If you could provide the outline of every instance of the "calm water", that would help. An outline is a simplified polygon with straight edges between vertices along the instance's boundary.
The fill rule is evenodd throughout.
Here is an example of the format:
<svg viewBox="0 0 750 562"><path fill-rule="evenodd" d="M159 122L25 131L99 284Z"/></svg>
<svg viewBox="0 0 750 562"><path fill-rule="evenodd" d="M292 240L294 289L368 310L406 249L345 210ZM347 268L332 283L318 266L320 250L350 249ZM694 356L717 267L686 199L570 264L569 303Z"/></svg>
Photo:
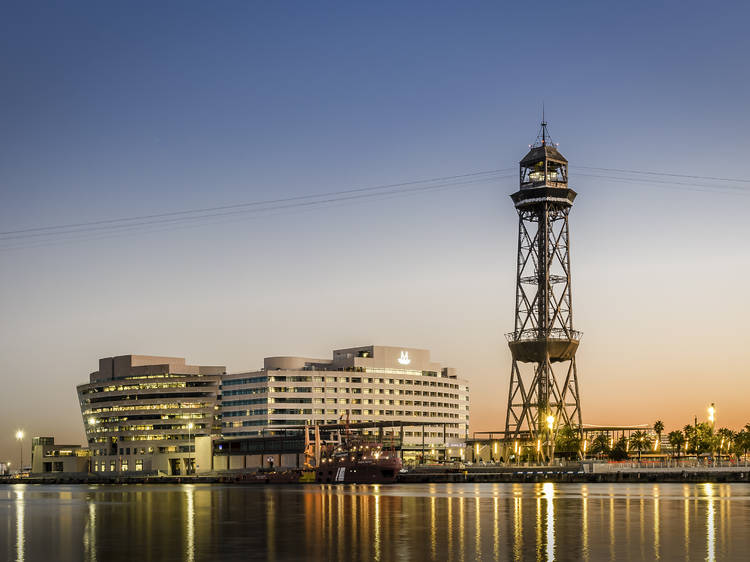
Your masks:
<svg viewBox="0 0 750 562"><path fill-rule="evenodd" d="M438 484L385 486L274 486L166 485L132 486L51 486L17 485L0 487L0 556L10 560L278 560L592 560L750 560L750 485L612 484L545 484Z"/></svg>

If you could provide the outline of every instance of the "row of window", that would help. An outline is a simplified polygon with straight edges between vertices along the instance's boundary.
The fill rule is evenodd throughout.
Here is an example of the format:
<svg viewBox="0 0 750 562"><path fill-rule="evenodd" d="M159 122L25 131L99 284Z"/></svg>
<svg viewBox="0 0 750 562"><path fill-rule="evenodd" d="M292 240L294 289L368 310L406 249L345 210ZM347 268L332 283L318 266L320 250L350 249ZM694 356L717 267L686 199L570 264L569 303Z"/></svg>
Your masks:
<svg viewBox="0 0 750 562"><path fill-rule="evenodd" d="M228 386L248 384L261 383L268 382L268 376L256 376L256 377L233 379L225 379L221 382L223 387Z"/></svg>
<svg viewBox="0 0 750 562"><path fill-rule="evenodd" d="M402 379L363 377L309 376L305 377L295 376L268 376L268 382L308 382L321 383L325 382L332 383L371 384L378 384L426 386L445 388L457 390L468 390L467 386L451 383L438 381L415 379ZM425 375L426 372L413 372L403 371L407 374ZM380 372L387 373L391 371L384 369L382 370L374 369L373 372ZM236 381L243 379L235 379L231 384L240 384ZM224 381L222 386L227 386L228 381Z"/></svg>
<svg viewBox="0 0 750 562"><path fill-rule="evenodd" d="M318 404L340 404L344 405L349 404L358 405L362 404L367 405L398 405L413 406L436 407L450 409L468 409L468 405L461 405L454 403L437 402L417 400L397 400L375 399L321 398L278 399L270 398L266 401L259 401L253 400L228 402L223 404L224 407L238 406L263 403ZM227 415L225 409L222 415Z"/></svg>
<svg viewBox="0 0 750 562"><path fill-rule="evenodd" d="M335 387L271 387L260 389L243 389L231 391L223 396L231 396L251 394L280 393L301 393L352 394L372 394L395 395L420 396L430 396L441 397L456 400L460 400L461 396L457 394L431 391L408 390L381 388L357 388ZM468 393L463 399L468 400Z"/></svg>
<svg viewBox="0 0 750 562"><path fill-rule="evenodd" d="M248 410L244 410L225 413L223 418L253 416L280 415L345 415L345 411L335 409L287 408L271 408L273 409ZM394 416L439 417L453 419L459 419L463 417L458 414L446 412L406 411L402 410L358 409L350 410L350 414L354 416ZM273 419L271 423L277 423Z"/></svg>
<svg viewBox="0 0 750 562"><path fill-rule="evenodd" d="M226 401L222 402L222 407L242 406L247 405L263 404L268 403L269 399L267 398L260 398L256 399L250 399L238 400Z"/></svg>
<svg viewBox="0 0 750 562"><path fill-rule="evenodd" d="M189 402L187 403L177 402L165 403L139 405L115 406L111 406L90 408L83 410L83 415L87 416L92 414L114 412L125 412L141 410L157 410L182 409L205 408L212 408L215 404L212 402Z"/></svg>
<svg viewBox="0 0 750 562"><path fill-rule="evenodd" d="M117 462L114 460L110 460L108 464L107 461L95 462L93 464L93 468L95 472L107 472L107 463L109 466L109 472L117 472ZM135 471L143 471L143 459L136 459L133 467ZM122 460L120 464L120 471L130 471L130 464L128 460Z"/></svg>

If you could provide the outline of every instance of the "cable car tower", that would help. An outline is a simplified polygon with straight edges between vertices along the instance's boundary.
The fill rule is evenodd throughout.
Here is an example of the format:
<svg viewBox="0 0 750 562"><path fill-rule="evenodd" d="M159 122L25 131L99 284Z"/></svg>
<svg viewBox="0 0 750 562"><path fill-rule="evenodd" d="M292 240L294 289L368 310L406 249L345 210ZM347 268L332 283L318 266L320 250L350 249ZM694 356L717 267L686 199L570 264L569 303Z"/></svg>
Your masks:
<svg viewBox="0 0 750 562"><path fill-rule="evenodd" d="M540 456L552 457L555 438L560 427L568 425L578 432L582 429L580 401L575 356L581 336L573 327L570 262L569 213L577 193L568 186L568 161L550 141L546 123L543 118L537 140L528 153L520 162L520 188L511 197L519 215L515 315L514 331L506 335L512 356L512 365L505 428L506 443L514 441L533 445ZM546 442L547 453L540 446Z"/></svg>

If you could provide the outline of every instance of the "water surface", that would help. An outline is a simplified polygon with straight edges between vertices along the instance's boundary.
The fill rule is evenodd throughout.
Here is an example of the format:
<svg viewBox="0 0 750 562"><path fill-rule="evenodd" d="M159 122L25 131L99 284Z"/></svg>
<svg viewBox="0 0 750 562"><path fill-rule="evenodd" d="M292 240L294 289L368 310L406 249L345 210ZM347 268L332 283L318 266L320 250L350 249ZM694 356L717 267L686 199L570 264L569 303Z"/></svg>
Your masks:
<svg viewBox="0 0 750 562"><path fill-rule="evenodd" d="M750 484L543 484L426 484L379 486L275 486L167 485L90 486L9 485L0 487L0 553L8 560L100 560L396 560L747 560L750 556Z"/></svg>

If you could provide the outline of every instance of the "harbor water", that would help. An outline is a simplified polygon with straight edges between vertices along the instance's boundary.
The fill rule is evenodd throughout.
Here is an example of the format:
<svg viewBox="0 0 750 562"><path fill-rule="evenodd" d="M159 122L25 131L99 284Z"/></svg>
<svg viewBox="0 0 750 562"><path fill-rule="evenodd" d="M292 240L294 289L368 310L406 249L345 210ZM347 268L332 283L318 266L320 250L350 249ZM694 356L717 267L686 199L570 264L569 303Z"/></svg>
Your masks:
<svg viewBox="0 0 750 562"><path fill-rule="evenodd" d="M750 484L566 484L540 483L536 484L416 484L381 486L373 485L125 485L42 485L16 484L0 486L0 555L9 561L84 560L93 561L138 560L578 560L747 560L750 554Z"/></svg>

